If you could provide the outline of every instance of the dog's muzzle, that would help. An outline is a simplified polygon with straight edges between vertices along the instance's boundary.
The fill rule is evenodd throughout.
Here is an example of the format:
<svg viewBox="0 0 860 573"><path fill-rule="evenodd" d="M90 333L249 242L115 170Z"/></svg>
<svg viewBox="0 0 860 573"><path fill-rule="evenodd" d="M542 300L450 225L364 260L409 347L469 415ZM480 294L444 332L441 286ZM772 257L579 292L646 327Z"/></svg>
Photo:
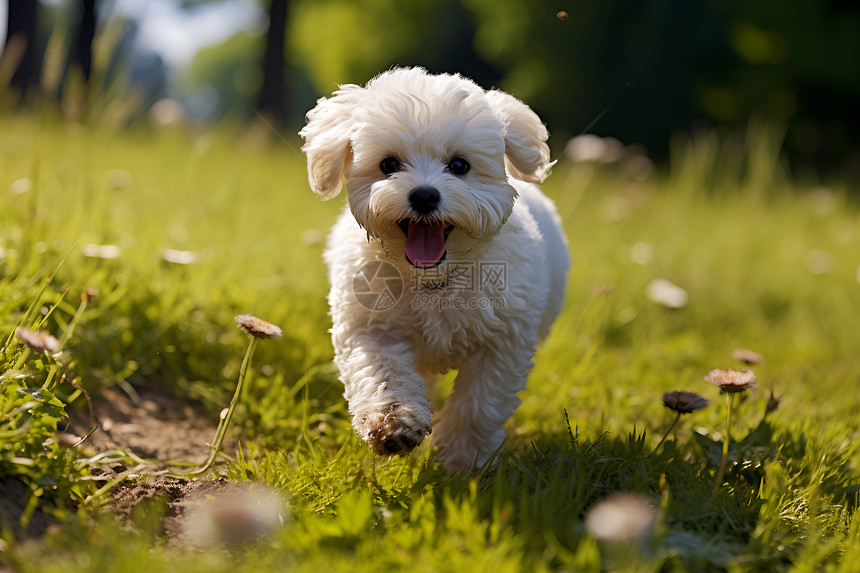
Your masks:
<svg viewBox="0 0 860 573"><path fill-rule="evenodd" d="M441 196L438 190L432 187L421 186L414 189L410 192L409 201L412 211L419 217L402 219L398 224L406 236L405 253L410 263L419 268L431 268L441 263L444 259L446 252L446 240L454 227L433 219L432 215L441 201Z"/></svg>

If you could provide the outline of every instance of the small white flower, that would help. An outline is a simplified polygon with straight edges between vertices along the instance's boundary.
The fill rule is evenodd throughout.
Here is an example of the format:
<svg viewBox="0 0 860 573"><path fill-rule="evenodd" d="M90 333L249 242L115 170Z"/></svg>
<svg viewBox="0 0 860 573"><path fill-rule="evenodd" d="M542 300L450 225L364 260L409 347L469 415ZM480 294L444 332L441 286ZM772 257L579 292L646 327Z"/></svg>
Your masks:
<svg viewBox="0 0 860 573"><path fill-rule="evenodd" d="M652 261L654 252L653 247L648 243L643 241L639 241L632 245L629 255L631 262L642 265L646 265Z"/></svg>
<svg viewBox="0 0 860 573"><path fill-rule="evenodd" d="M609 137L605 138L592 134L585 134L573 138L566 144L565 153L568 158L575 162L586 162L590 161L602 163L613 163L617 162L625 156L625 149L623 143L617 139Z"/></svg>
<svg viewBox="0 0 860 573"><path fill-rule="evenodd" d="M119 257L121 253L121 249L118 245L108 244L91 244L90 243L82 245L82 251L85 256L93 258L108 259L114 259Z"/></svg>
<svg viewBox="0 0 860 573"><path fill-rule="evenodd" d="M585 526L589 535L597 540L611 542L645 540L651 535L656 522L657 512L653 503L643 496L629 493L614 493L591 508L588 513L585 520Z"/></svg>
<svg viewBox="0 0 860 573"><path fill-rule="evenodd" d="M16 180L11 183L8 188L11 193L15 195L19 195L28 192L32 188L32 184L29 178L24 177Z"/></svg>
<svg viewBox="0 0 860 573"><path fill-rule="evenodd" d="M651 281L646 288L646 295L652 301L666 307L676 309L684 308L688 304L689 296L685 289L666 279L658 278Z"/></svg>
<svg viewBox="0 0 860 573"><path fill-rule="evenodd" d="M162 259L167 262L183 265L190 265L197 261L197 255L195 252L187 250L180 250L168 248L163 250L162 255Z"/></svg>
<svg viewBox="0 0 860 573"><path fill-rule="evenodd" d="M573 138L567 142L565 149L565 155L571 160L575 162L598 161L603 155L605 146L602 138L593 134L584 134Z"/></svg>

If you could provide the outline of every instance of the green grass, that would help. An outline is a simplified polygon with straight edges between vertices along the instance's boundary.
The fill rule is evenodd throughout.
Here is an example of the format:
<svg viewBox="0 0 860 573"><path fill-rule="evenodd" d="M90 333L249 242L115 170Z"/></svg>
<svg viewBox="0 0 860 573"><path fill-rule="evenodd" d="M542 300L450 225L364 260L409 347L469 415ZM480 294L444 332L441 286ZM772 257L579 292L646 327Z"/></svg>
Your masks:
<svg viewBox="0 0 860 573"><path fill-rule="evenodd" d="M425 444L408 458L376 459L352 433L340 387L331 366L321 240L343 201L322 202L307 189L304 160L288 147L223 130L196 134L180 131L114 133L29 119L0 119L0 335L4 341L19 323L35 326L42 309L54 308L42 327L62 338L90 285L101 294L84 309L58 356L24 352L15 339L0 357L0 484L16 480L26 486L20 501L31 524L42 514L52 525L40 537L19 536L7 522L0 557L19 571L177 571L384 570L594 571L615 567L647 571L853 570L860 544L858 444L860 403L856 324L860 323L860 209L841 187L816 191L787 177L777 157L778 134L756 125L739 147L708 134L676 145L669 171L642 184L600 169L559 165L545 187L562 212L573 255L566 308L542 347L497 465L481 473L447 476ZM103 506L110 492L95 497L86 447L64 448L51 439L67 402L83 409L85 401L62 374L92 394L109 385L152 386L201 401L215 418L232 396L247 340L232 317L251 312L284 328L284 338L259 342L229 434L248 449L217 469L230 480L267 482L287 497L286 523L263 542L196 551L166 543L159 520L167 506L157 498L145 502L122 528ZM662 508L652 537L623 547L590 538L582 520L591 507L615 490L640 493ZM725 432L725 401L703 377L713 368L739 367L730 354L737 347L752 348L766 358L756 369L760 386L734 402L730 470L716 496L711 496ZM682 417L661 449L653 451L675 416L660 403L663 391L695 390L712 400L708 408ZM647 299L646 286L656 277L670 279L690 293L686 308L670 310ZM185 266L163 260L164 248L194 251L195 263ZM109 260L84 255L91 245L118 245L120 255ZM776 411L763 415L771 392L782 399ZM53 381L39 396L19 390L41 388L54 370Z"/></svg>

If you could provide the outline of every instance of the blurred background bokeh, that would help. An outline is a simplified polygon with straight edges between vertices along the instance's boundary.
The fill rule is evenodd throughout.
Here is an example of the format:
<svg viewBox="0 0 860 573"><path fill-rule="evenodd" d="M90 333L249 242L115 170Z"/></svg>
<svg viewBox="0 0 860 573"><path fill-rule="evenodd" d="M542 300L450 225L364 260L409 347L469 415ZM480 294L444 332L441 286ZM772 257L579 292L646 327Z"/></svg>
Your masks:
<svg viewBox="0 0 860 573"><path fill-rule="evenodd" d="M364 83L376 73L396 65L422 65L433 71L460 72L486 87L499 87L528 102L549 126L554 155L560 155L570 138L586 133L615 138L652 158L659 165L668 155L674 137L702 129L741 133L750 120L774 126L794 175L806 178L860 176L860 4L854 0L700 0L627 1L541 0L0 0L0 104L4 112L54 114L68 121L101 123L123 129L136 124L204 126L226 121L245 128L264 122L292 139L315 100L344 83Z"/></svg>

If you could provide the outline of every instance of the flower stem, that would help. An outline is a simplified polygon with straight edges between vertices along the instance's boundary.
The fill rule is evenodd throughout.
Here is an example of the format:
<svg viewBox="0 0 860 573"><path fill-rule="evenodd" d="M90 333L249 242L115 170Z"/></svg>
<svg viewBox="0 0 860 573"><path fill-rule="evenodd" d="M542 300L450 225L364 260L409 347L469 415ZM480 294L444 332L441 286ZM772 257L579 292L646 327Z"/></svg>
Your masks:
<svg viewBox="0 0 860 573"><path fill-rule="evenodd" d="M75 329L88 305L88 301L82 298L82 301L59 340L58 345L59 351L63 350L66 344L72 335ZM60 367L55 358L52 364L45 382L42 386L42 390L52 390L54 386L53 381ZM53 305L48 314L42 320L37 327L40 327L44 323L48 316L59 304L69 291L68 287L61 296L57 303Z"/></svg>
<svg viewBox="0 0 860 573"><path fill-rule="evenodd" d="M722 457L715 480L714 489L712 500L715 499L720 487L722 484L725 473L730 441L730 428L733 403L734 393L728 392L727 397L726 431L726 436L723 445Z"/></svg>
<svg viewBox="0 0 860 573"><path fill-rule="evenodd" d="M16 371L21 369L23 365L29 358L31 351L30 347L25 347L17 362L11 370Z"/></svg>
<svg viewBox="0 0 860 573"><path fill-rule="evenodd" d="M676 412L676 416L664 435L660 441L654 449L653 452L656 453L667 438L669 434L676 424L680 418L682 412Z"/></svg>
<svg viewBox="0 0 860 573"><path fill-rule="evenodd" d="M209 469L215 461L227 432L228 427L242 391L247 372L255 346L257 339L252 336L247 350L241 366L236 388L227 411L223 418L219 423L209 457L205 463L197 469L187 472L188 475L197 475L202 473Z"/></svg>

